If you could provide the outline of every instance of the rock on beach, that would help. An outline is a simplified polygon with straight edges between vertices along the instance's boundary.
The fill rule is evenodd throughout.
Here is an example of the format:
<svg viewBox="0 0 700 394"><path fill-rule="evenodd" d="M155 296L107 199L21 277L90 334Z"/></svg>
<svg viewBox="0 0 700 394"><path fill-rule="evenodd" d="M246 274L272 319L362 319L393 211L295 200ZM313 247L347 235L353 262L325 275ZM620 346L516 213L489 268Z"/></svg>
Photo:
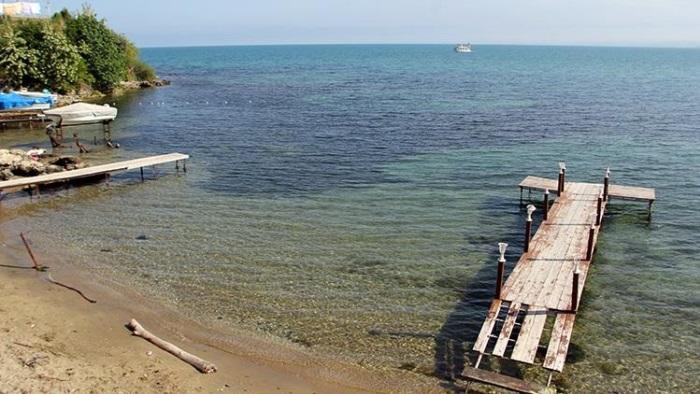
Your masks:
<svg viewBox="0 0 700 394"><path fill-rule="evenodd" d="M19 149L0 149L0 180L7 180L19 177L28 177L71 170L90 166L80 158L73 156L61 156L49 153L41 149L34 149L27 151Z"/></svg>

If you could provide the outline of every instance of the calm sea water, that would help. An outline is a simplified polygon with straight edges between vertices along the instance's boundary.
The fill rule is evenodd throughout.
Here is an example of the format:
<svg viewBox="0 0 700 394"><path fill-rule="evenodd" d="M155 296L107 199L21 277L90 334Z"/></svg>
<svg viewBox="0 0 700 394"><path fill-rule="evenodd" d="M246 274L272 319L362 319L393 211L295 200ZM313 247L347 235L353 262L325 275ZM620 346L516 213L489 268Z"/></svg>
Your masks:
<svg viewBox="0 0 700 394"><path fill-rule="evenodd" d="M132 93L115 100L119 110L112 137L123 149L96 149L85 158L96 163L178 151L191 154L186 175L161 167L158 180L141 183L137 173L114 176L110 185L62 190L40 201L6 197L4 211L18 213L4 227L26 231L37 245L59 245L71 264L140 289L143 295L175 306L181 313L215 327L252 329L298 343L322 354L338 354L352 362L442 376L462 367L493 294L498 242L509 242L508 261L511 266L522 248L523 217L517 185L527 174L556 177L558 161L566 161L568 180L600 182L609 166L615 183L656 188L658 200L650 223L645 204L614 201L609 208L573 338L569 364L555 382L569 392L700 392L700 267L700 177L700 49L672 49L476 46L472 54L456 54L449 45L345 45L341 46L282 46L143 49L142 55L172 86ZM1 139L48 145L41 131L2 134ZM99 130L84 128L80 136L89 141ZM524 376L542 380L535 369L522 369Z"/></svg>

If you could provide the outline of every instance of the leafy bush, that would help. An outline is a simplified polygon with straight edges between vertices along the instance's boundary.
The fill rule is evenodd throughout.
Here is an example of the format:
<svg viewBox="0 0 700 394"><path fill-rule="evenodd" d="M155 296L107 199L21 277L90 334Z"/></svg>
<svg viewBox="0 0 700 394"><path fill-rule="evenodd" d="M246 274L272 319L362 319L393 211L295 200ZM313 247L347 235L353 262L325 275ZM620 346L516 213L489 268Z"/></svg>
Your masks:
<svg viewBox="0 0 700 394"><path fill-rule="evenodd" d="M127 60L125 52L120 46L120 37L105 25L104 20L99 21L89 6L84 6L83 11L75 17L66 20L66 35L76 45L81 56L86 60L87 70L95 80L94 87L103 92L110 92L122 81L127 78Z"/></svg>
<svg viewBox="0 0 700 394"><path fill-rule="evenodd" d="M117 34L107 27L104 20L98 20L95 14L88 5L84 5L82 11L74 16L65 9L48 19L17 19L6 17L0 17L0 81L5 87L15 88L24 87L40 90L46 88L63 93L68 92L86 84L104 93L110 92L123 80L153 80L156 72L139 58L138 48L125 37Z"/></svg>

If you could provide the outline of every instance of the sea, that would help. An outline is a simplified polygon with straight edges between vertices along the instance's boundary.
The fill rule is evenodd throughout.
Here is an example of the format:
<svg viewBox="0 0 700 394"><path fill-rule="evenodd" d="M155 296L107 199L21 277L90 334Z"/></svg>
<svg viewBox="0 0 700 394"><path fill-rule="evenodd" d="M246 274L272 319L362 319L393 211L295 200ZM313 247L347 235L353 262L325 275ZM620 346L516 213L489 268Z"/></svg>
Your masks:
<svg viewBox="0 0 700 394"><path fill-rule="evenodd" d="M700 393L700 125L700 49L600 47L473 45L473 53L455 53L451 45L430 45L309 45L143 48L140 56L172 84L102 99L120 111L112 126L112 140L120 149L103 147L101 126L82 126L75 129L91 151L81 156L92 165L172 152L189 153L185 172L171 164L145 169L145 181L137 171L113 175L108 183L52 189L31 200L26 193L5 194L0 202L6 241L21 232L31 239L37 255L58 255L69 266L135 290L142 297L174 308L179 314L225 333L228 328L253 332L292 344L324 357L338 357L369 369L397 369L434 377L437 384L456 375L474 357L470 351L494 293L499 241L510 244L505 255L509 272L523 250L525 216L518 184L528 175L556 178L562 161L569 181L602 182L608 168L612 184L655 188L657 197L650 217L646 202L610 201L573 334L566 367L552 381L566 393ZM42 129L0 132L0 143L20 148L51 147ZM544 384L548 376L538 368L502 365L495 359L490 365ZM541 221L541 193L524 191L522 199L536 203L535 226ZM77 149L66 147L57 153L77 154ZM18 256L26 253L18 243Z"/></svg>

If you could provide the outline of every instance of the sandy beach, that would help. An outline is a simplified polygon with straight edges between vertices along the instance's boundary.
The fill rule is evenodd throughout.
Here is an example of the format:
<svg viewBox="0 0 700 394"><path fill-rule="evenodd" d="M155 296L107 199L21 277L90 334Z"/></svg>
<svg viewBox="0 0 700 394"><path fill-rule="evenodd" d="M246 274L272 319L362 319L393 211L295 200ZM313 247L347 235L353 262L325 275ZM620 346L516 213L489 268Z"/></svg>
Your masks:
<svg viewBox="0 0 700 394"><path fill-rule="evenodd" d="M0 259L0 313L4 317L0 322L0 393L21 393L256 393L382 393L445 392L435 380L397 370L377 371L338 361L321 358L296 345L244 333L212 333L197 323L184 321L172 312L125 294L117 289L91 283L89 276L84 276L61 264L49 264L50 257L34 250L39 263L51 266L46 273L34 270L22 243L6 237ZM194 368L143 339L132 335L125 325L134 317L152 333L184 350L216 364L218 373L202 374ZM50 272L53 280L78 289L98 302L90 303L75 292L52 283L47 279ZM226 337L223 345L214 339Z"/></svg>

